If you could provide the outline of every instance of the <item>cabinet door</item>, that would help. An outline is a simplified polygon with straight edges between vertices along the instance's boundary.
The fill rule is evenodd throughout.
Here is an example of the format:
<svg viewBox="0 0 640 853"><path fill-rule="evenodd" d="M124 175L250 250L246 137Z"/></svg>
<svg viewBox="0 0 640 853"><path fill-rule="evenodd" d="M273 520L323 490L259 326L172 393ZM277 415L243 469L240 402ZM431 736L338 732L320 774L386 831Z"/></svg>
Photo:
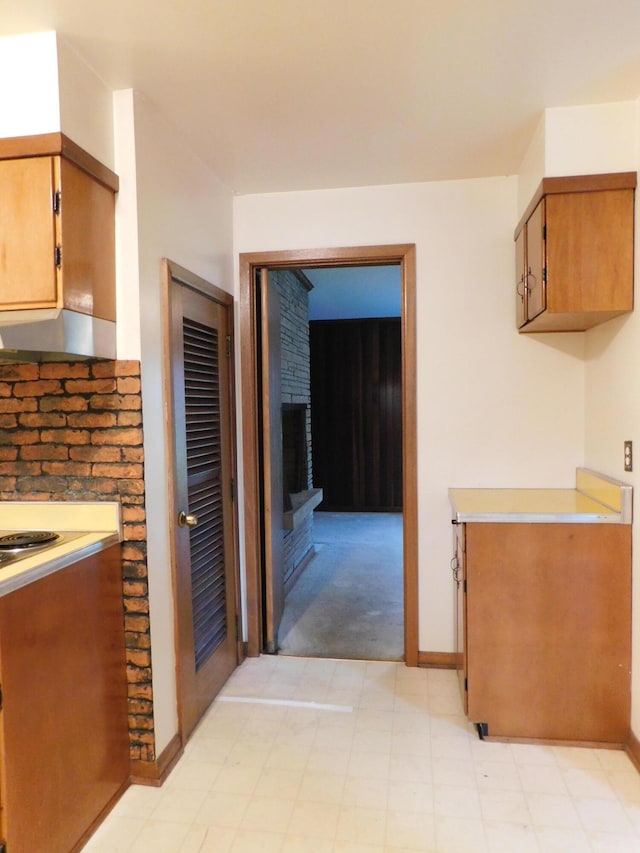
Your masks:
<svg viewBox="0 0 640 853"><path fill-rule="evenodd" d="M546 257L545 234L545 200L542 199L527 222L526 229L526 280L527 296L526 303L527 321L532 320L546 309Z"/></svg>
<svg viewBox="0 0 640 853"><path fill-rule="evenodd" d="M517 237L515 242L516 258L516 322L517 328L523 327L527 319L527 301L526 278L526 227L523 227Z"/></svg>
<svg viewBox="0 0 640 853"><path fill-rule="evenodd" d="M58 293L55 260L55 229L53 207L54 157L36 157L21 159L0 161L0 297L2 308L18 308L57 307Z"/></svg>
<svg viewBox="0 0 640 853"><path fill-rule="evenodd" d="M633 307L633 227L634 190L624 190L559 194L547 196L546 217L548 222L547 255L549 288L548 310L555 313L608 312L630 311Z"/></svg>
<svg viewBox="0 0 640 853"><path fill-rule="evenodd" d="M488 736L615 744L625 743L629 733L631 636L631 527L624 525L607 524L467 523L466 542L468 600L466 613L468 716L474 722L488 724Z"/></svg>
<svg viewBox="0 0 640 853"><path fill-rule="evenodd" d="M108 320L115 320L115 193L67 160L60 158L61 206L60 239L62 249L63 300L65 308Z"/></svg>
<svg viewBox="0 0 640 853"><path fill-rule="evenodd" d="M454 554L452 565L455 587L455 624L456 660L456 667L464 710L467 712L467 700L466 677L467 673L466 656L466 579L465 556L465 524L459 524L454 527L455 531L454 542Z"/></svg>
<svg viewBox="0 0 640 853"><path fill-rule="evenodd" d="M125 787L130 773L129 758L126 675L120 546L116 545L0 598L0 647L2 672L3 706L1 714L4 797L3 802L4 839L10 853L49 853L72 850Z"/></svg>

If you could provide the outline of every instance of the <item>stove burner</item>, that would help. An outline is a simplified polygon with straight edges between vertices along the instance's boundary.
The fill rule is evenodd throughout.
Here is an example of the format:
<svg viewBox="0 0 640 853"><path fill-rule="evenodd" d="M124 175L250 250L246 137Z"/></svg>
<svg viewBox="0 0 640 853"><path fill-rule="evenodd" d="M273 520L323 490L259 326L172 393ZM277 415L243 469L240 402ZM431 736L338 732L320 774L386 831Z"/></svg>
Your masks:
<svg viewBox="0 0 640 853"><path fill-rule="evenodd" d="M0 536L0 550L15 548L26 548L48 544L57 540L60 536L54 532L46 531L24 531Z"/></svg>

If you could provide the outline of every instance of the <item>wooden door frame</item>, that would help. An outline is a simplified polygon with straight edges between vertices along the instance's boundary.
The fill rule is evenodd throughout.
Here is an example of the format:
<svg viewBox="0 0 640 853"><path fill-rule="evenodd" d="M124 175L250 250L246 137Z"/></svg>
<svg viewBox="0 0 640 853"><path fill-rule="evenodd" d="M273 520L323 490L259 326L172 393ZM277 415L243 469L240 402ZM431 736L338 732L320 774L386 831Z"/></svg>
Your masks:
<svg viewBox="0 0 640 853"><path fill-rule="evenodd" d="M184 740L181 663L179 651L179 623L177 586L178 582L176 557L177 547L175 528L177 513L174 441L173 398L171 352L171 313L170 294L172 282L187 287L224 306L228 313L228 331L232 340L229 370L229 391L230 449L231 453L230 468L232 480L237 483L237 442L235 376L233 361L234 303L232 295L194 274L167 258L162 258L162 267L164 393L165 401L165 442L168 457L169 515L168 519L173 596L174 600L174 641L176 656L176 686L179 732L183 744ZM237 503L234 499L232 506L233 547L231 556L235 578L235 609L239 620L241 582L239 568L239 532ZM237 632L236 655L238 665L244 659L245 653L241 632Z"/></svg>
<svg viewBox="0 0 640 853"><path fill-rule="evenodd" d="M418 571L416 349L416 244L400 244L343 248L242 253L239 258L240 346L242 388L243 475L244 493L247 626L247 651L250 656L258 656L262 650L262 578L259 449L260 426L258 422L259 404L256 298L255 272L262 267L273 269L308 267L333 267L387 265L398 264L401 270L402 390L403 472L404 632L405 663L409 666L418 666Z"/></svg>

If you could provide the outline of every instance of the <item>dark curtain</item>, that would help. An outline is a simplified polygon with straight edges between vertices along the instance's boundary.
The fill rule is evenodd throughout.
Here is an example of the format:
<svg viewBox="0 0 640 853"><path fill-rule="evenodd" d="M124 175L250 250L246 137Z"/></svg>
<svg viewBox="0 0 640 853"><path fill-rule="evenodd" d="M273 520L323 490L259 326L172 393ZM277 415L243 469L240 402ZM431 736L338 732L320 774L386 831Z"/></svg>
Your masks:
<svg viewBox="0 0 640 853"><path fill-rule="evenodd" d="M340 321L311 321L310 326L311 374L312 453L314 485L324 489L324 499L320 509L351 511L402 511L402 467L401 324L399 318Z"/></svg>

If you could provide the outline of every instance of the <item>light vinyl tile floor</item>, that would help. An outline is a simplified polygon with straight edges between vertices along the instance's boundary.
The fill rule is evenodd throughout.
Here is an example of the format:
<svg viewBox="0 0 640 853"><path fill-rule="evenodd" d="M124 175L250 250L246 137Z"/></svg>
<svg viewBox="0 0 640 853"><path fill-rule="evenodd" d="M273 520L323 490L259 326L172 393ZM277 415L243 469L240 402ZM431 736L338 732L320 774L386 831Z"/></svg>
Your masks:
<svg viewBox="0 0 640 853"><path fill-rule="evenodd" d="M195 731L177 765L161 788L131 786L83 850L87 853L297 853L430 851L436 853L636 853L640 850L640 776L622 751L482 742L463 714L455 672L444 670L410 669L399 663L264 656L246 660L232 676Z"/></svg>

